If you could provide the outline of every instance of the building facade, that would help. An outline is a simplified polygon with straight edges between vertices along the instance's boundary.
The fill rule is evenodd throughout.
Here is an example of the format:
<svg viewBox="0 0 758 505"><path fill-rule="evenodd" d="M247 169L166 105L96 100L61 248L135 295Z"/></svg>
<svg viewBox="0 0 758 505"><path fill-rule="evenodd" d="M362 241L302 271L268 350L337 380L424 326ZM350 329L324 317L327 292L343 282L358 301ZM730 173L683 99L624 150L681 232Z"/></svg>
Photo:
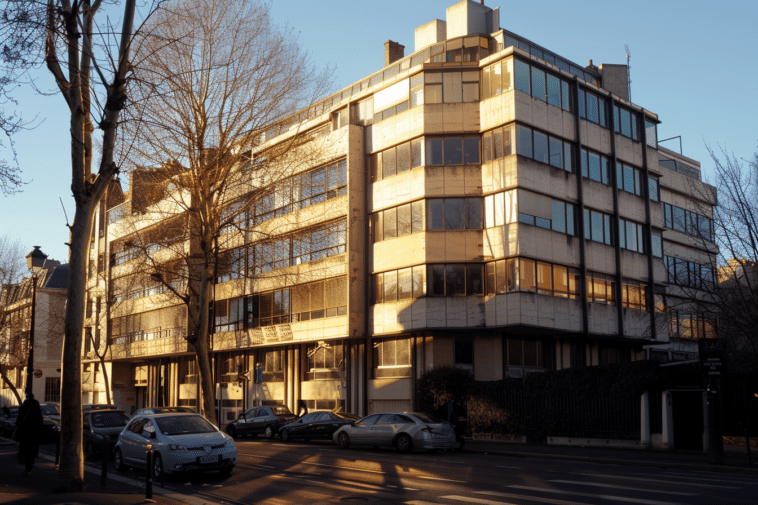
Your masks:
<svg viewBox="0 0 758 505"><path fill-rule="evenodd" d="M415 380L428 369L446 364L469 368L477 380L493 380L542 371L650 358L686 360L697 347L694 338L710 333L711 322L686 311L691 287L708 290L713 280L711 211L716 192L700 180L699 163L657 145L657 115L629 101L626 65L580 66L501 27L498 10L465 0L448 8L446 21L437 19L415 29L415 52L405 57L402 44L385 43L385 67L266 132L253 157L305 130L325 145L317 159L304 163L238 219L249 232L229 231L223 252L229 266L216 276L212 348L218 407L222 424L256 402L285 404L294 410L301 399L311 408L338 408L359 413L413 409ZM99 210L102 235L93 240L91 268L104 273L102 283L91 288L100 333L99 348L107 351L115 402L125 409L155 404L198 405L197 369L186 340L186 310L143 273L143 280L118 298L108 288L135 273L133 234L159 232L161 220L142 219L137 227L124 225L136 214L141 193L134 179L123 203ZM239 377L260 367L260 383Z"/></svg>
<svg viewBox="0 0 758 505"><path fill-rule="evenodd" d="M44 267L37 275L34 334L34 343L32 392L40 402L60 402L60 373L67 285L68 265L54 260L46 260ZM6 375L23 401L26 387L32 305L32 286L33 278L29 277L16 284L1 286L0 295L0 363ZM18 401L11 387L3 380L0 384L0 405L17 405Z"/></svg>

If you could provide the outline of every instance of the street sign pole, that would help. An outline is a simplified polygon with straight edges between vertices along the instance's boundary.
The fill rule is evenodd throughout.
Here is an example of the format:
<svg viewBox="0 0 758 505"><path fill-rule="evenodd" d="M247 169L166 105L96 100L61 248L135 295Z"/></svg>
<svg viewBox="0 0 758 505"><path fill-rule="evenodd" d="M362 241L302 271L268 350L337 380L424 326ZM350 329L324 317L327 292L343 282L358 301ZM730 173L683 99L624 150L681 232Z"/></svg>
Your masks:
<svg viewBox="0 0 758 505"><path fill-rule="evenodd" d="M720 385L718 380L725 371L726 343L724 339L700 339L698 343L701 373L708 378L708 386L706 390L708 438L708 459L711 464L720 465L724 463L723 440L722 430Z"/></svg>

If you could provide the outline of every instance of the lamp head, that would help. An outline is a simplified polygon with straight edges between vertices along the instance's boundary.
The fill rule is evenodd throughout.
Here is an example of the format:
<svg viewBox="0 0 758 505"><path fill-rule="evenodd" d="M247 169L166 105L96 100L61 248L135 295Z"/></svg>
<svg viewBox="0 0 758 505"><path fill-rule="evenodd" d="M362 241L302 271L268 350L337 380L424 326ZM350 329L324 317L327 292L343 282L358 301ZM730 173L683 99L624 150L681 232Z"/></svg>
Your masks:
<svg viewBox="0 0 758 505"><path fill-rule="evenodd" d="M40 246L34 246L34 250L26 256L28 268L35 274L39 272L43 267L45 263L47 256L40 250Z"/></svg>

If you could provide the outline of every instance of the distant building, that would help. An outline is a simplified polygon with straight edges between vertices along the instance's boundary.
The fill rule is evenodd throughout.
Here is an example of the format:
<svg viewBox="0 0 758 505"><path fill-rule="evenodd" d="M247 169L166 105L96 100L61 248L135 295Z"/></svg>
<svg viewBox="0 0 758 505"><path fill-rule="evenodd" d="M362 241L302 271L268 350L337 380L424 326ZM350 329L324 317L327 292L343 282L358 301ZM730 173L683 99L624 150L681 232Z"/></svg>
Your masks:
<svg viewBox="0 0 758 505"><path fill-rule="evenodd" d="M34 370L42 373L33 379L33 393L40 402L60 402L60 373L67 288L68 266L57 261L48 259L37 279L34 344ZM32 278L29 277L14 285L3 286L0 295L0 364L23 400L26 384L32 303ZM3 381L0 385L0 405L17 405L17 400L10 387Z"/></svg>
<svg viewBox="0 0 758 505"><path fill-rule="evenodd" d="M401 43L386 42L384 68L320 102L267 133L252 156L291 137L294 124L331 146L317 163L306 164L273 191L269 200L239 218L245 226L282 232L262 242L242 232L226 253L237 268L218 272L212 354L223 422L258 401L295 407L301 399L311 408L338 408L357 413L414 409L414 380L431 367L450 365L469 368L478 380L493 380L549 370L643 359L685 360L697 349L695 338L709 334L712 324L689 309L692 293L714 284L712 210L716 190L701 181L699 163L657 145L658 115L628 101L626 65L582 66L500 27L500 10L463 0L448 8L446 21L437 19L415 29L415 50L406 57ZM123 204L109 208L105 235L95 240L91 265L108 270L108 280L142 277L138 288L129 290L130 310L116 309L107 317L114 389L139 407L159 403L197 406L196 366L186 342L186 309L165 296L146 273L130 268L136 254L125 219L161 203L148 201L134 180ZM238 371L251 371L260 364L264 383L238 385ZM162 227L158 220L138 232L147 234Z"/></svg>

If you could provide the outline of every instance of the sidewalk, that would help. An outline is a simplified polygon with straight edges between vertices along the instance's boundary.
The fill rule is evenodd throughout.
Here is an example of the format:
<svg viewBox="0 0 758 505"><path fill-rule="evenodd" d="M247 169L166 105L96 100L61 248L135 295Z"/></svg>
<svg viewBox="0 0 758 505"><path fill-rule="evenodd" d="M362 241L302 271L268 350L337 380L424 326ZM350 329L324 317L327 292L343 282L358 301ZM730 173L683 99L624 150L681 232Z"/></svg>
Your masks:
<svg viewBox="0 0 758 505"><path fill-rule="evenodd" d="M494 454L515 457L572 461L590 463L676 469L694 471L722 472L758 476L758 451L752 451L753 467L749 467L748 457L744 446L738 450L732 447L724 449L724 465L711 465L706 454L698 452L672 451L651 449L629 449L613 447L583 446L566 446L485 440L466 439L465 451L484 454Z"/></svg>
<svg viewBox="0 0 758 505"><path fill-rule="evenodd" d="M0 503L7 504L52 505L75 504L99 505L103 504L116 505L129 505L145 503L158 503L164 505L188 504L193 505L212 504L207 500L171 492L167 489L161 489L159 483L153 483L153 497L152 502L145 499L145 483L143 479L139 480L110 471L107 476L107 487L100 487L100 470L85 464L85 478L86 492L66 493L52 493L58 474L54 466L54 458L50 455L54 450L54 446L50 444L43 446L30 476L22 476L23 468L16 460L17 445L11 441L0 437Z"/></svg>

